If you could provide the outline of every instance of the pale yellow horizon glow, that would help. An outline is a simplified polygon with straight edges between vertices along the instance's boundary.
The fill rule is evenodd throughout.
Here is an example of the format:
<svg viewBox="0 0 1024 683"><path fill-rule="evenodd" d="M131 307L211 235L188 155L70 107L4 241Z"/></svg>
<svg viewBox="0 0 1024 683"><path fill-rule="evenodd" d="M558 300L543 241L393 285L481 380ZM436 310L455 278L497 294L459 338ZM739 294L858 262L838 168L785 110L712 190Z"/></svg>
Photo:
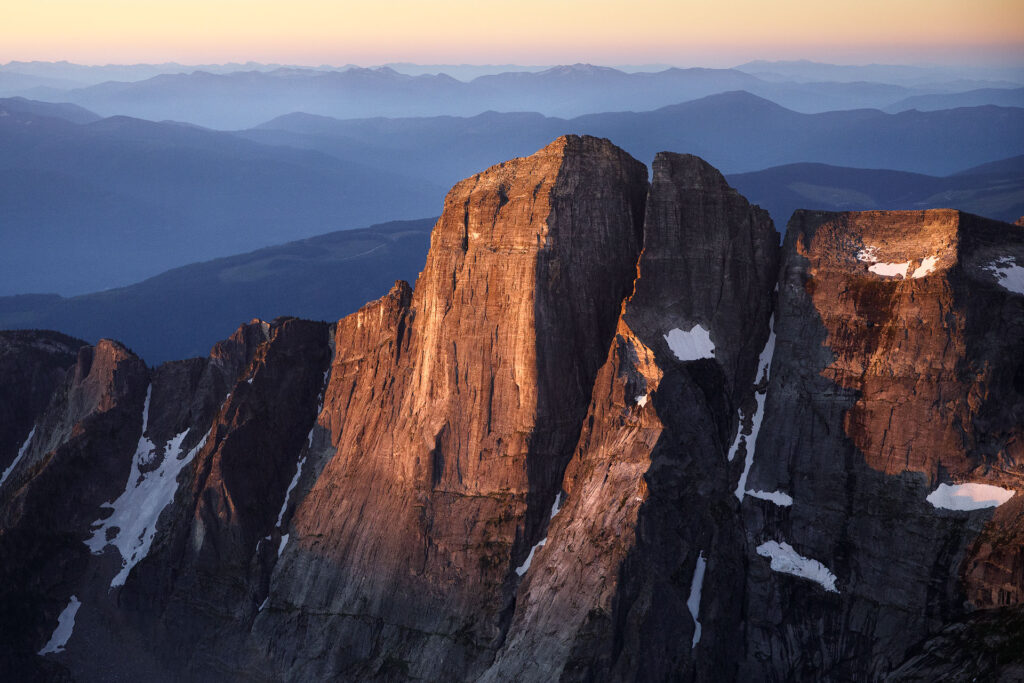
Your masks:
<svg viewBox="0 0 1024 683"><path fill-rule="evenodd" d="M41 0L32 2L1 0L5 5L0 24L0 60L66 60L88 63L265 61L312 64L379 63L390 61L545 64L584 61L599 63L677 62L705 55L708 62L758 58L842 58L865 61L906 57L919 60L991 55L1024 56L1024 2L1017 0L863 0L859 2L776 0L636 0L632 1L526 0L502 4L489 0L378 0L374 3L318 0Z"/></svg>

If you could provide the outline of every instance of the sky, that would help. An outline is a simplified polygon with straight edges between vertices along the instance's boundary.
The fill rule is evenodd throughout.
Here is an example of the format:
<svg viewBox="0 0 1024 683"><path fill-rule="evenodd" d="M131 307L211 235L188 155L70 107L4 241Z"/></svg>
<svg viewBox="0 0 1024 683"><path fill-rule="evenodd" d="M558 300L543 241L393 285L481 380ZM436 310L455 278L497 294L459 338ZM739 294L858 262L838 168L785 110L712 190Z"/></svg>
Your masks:
<svg viewBox="0 0 1024 683"><path fill-rule="evenodd" d="M601 64L667 63L681 65L728 66L752 59L811 59L841 63L948 63L1003 64L1024 62L1024 0L663 0L519 0L513 4L488 0L93 0L0 0L0 60L66 60L89 64L175 61L196 64L246 60L299 64L377 64L386 62L543 64L585 62Z"/></svg>

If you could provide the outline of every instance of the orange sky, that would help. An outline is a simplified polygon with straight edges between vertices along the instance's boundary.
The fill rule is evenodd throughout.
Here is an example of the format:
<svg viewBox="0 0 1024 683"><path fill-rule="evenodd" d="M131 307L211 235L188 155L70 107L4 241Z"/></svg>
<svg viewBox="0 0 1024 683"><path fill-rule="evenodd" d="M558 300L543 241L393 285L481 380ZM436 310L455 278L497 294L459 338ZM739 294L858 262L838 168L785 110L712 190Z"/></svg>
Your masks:
<svg viewBox="0 0 1024 683"><path fill-rule="evenodd" d="M583 61L597 63L698 63L724 65L755 58L809 58L847 62L1024 60L1024 0L813 0L619 0L520 0L508 4L487 0L378 0L372 3L341 0L87 0L0 0L5 5L0 17L0 60L63 59L87 63L179 61L192 63L253 60L311 64L378 63L391 61L546 64Z"/></svg>

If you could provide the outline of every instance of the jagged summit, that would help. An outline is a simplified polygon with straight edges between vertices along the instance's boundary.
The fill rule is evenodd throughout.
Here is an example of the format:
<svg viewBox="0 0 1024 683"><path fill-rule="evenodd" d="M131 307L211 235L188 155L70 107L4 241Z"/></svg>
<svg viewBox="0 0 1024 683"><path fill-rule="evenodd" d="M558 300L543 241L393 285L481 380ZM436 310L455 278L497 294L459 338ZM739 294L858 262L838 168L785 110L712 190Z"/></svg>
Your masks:
<svg viewBox="0 0 1024 683"><path fill-rule="evenodd" d="M151 368L111 342L86 349L68 363L49 402L18 427L28 435L0 493L0 668L15 677L70 675L77 679L272 680L879 680L895 674L929 680L967 658L947 636L982 627L1014 633L1022 604L1024 361L1022 230L955 211L841 213L797 212L783 246L768 215L731 188L719 172L695 155L660 153L647 168L605 139L569 136L459 182L448 194L416 287L399 280L388 294L330 326L297 319L253 320L201 358ZM1016 671L998 652L970 652L975 674L994 678Z"/></svg>

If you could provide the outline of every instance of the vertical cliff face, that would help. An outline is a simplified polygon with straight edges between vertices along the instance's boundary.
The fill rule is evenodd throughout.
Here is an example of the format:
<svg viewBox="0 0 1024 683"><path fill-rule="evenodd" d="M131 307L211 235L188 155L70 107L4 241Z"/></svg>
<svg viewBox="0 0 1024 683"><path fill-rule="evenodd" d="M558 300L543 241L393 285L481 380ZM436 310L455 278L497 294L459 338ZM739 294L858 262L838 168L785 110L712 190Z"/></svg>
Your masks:
<svg viewBox="0 0 1024 683"><path fill-rule="evenodd" d="M964 613L964 598L983 589L964 584L960 575L969 545L994 513L989 505L975 511L957 510L991 497L992 491L975 485L1000 486L994 497L1003 500L1021 489L1019 446L1024 415L1019 380L1024 354L1020 333L1022 296L1001 285L996 265L1021 258L1021 233L1009 226L950 211L831 214L798 212L790 223L780 284L776 343L765 417L749 480L750 488L777 494L767 500L745 499L744 514L751 552L747 599L751 639L744 673L839 678L881 676L901 662L911 644ZM1021 548L1005 537L991 563L998 569L968 574L975 578L997 575L1008 583ZM786 565L817 584L775 572ZM994 512L997 524L1013 506ZM984 555L994 546L981 544L974 553Z"/></svg>
<svg viewBox="0 0 1024 683"><path fill-rule="evenodd" d="M82 349L0 488L0 629L10 647L0 667L19 676L165 680L918 680L970 674L995 677L1017 671L1024 591L1024 274L1024 230L953 211L833 213L797 212L780 251L773 223L697 156L662 153L655 158L649 187L645 167L605 140L571 136L461 182L449 194L416 290L405 283L334 325L291 319L250 322L204 357L149 368L114 341Z"/></svg>
<svg viewBox="0 0 1024 683"><path fill-rule="evenodd" d="M778 238L768 215L739 196L713 168L697 157L664 153L655 158L641 255L633 293L623 306L615 336L595 384L585 424L543 543L533 550L520 587L511 633L487 677L496 680L606 679L610 677L654 680L697 675L697 651L733 659L739 651L740 602L730 596L742 579L743 542L733 490L735 481L728 457L736 407L751 396L759 351L768 337Z"/></svg>
<svg viewBox="0 0 1024 683"><path fill-rule="evenodd" d="M75 364L78 350L87 343L52 331L2 331L0 335L0 481L13 470L13 465L25 445L37 419L47 406L54 391L62 384L66 370Z"/></svg>
<svg viewBox="0 0 1024 683"><path fill-rule="evenodd" d="M166 443L164 458L157 470L165 486L137 495L132 477L109 520L113 524L122 503L130 510L133 497L145 496L144 507L152 511L142 547L134 549L108 587L117 590L116 602L89 593L81 611L82 627L94 636L68 648L68 656L93 679L105 679L118 674L158 679L219 678L236 674L235 649L266 596L270 570L287 538L282 535L282 518L312 423L330 359L329 328L325 323L280 318L270 323L255 321L215 348L196 381L181 381L183 372L173 364L163 366L155 373L149 419L170 415L182 404L194 406ZM139 653L130 662L99 660L89 650L119 647ZM114 554L102 542L93 541L95 552ZM160 378L180 378L158 393ZM157 403L157 396L169 396L171 404Z"/></svg>
<svg viewBox="0 0 1024 683"><path fill-rule="evenodd" d="M411 297L405 285L338 324L336 357L320 423L330 429L334 453L291 519L290 540L274 576L270 606L256 623L257 633L276 633L272 657L287 664L287 676L323 676L336 669L352 676L465 676L484 665L501 639L512 602L517 567L540 533L579 434L593 381L612 334L619 304L630 288L640 244L646 168L606 141L566 136L532 156L496 166L455 186L434 232L427 264Z"/></svg>
<svg viewBox="0 0 1024 683"><path fill-rule="evenodd" d="M117 481L125 470L140 427L138 416L146 394L146 366L119 343L103 339L96 347L82 347L78 352L77 361L55 393L0 487L0 632L5 645L1 667L16 676L32 671L32 655L45 644L53 623L63 610L88 559L88 549L78 541L103 502L116 495Z"/></svg>

